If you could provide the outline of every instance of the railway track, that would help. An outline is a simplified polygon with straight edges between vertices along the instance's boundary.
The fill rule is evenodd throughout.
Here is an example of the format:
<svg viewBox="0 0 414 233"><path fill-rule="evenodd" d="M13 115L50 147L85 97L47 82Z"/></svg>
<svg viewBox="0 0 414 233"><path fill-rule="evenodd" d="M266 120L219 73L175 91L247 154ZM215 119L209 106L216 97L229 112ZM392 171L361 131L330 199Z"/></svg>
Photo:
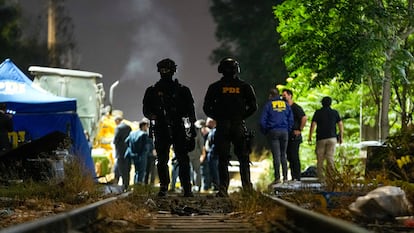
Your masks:
<svg viewBox="0 0 414 233"><path fill-rule="evenodd" d="M0 233L17 233L40 232L48 233L65 232L182 232L282 232L288 233L293 232L303 233L308 232L364 233L370 231L345 221L331 218L302 208L269 194L263 194L270 202L275 203L282 209L279 217L265 226L256 222L257 216L248 216L240 212L234 212L230 198L217 198L212 194L198 194L192 198L184 198L179 194L171 194L166 198L156 198L155 195L145 197L147 207L152 209L149 214L143 216L140 224L130 224L126 221L105 218L100 213L100 209L117 201L131 198L131 191L68 212L7 228L0 230ZM129 210L125 209L125 215L129 215Z"/></svg>

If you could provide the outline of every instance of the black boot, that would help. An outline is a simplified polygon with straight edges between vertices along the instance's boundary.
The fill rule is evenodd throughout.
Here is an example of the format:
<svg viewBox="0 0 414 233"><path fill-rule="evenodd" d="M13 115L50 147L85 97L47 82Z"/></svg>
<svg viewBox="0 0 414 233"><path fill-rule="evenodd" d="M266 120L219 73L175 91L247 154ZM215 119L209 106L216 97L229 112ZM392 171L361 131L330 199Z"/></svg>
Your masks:
<svg viewBox="0 0 414 233"><path fill-rule="evenodd" d="M166 197L167 195L168 187L160 187L160 189L157 196L160 197Z"/></svg>

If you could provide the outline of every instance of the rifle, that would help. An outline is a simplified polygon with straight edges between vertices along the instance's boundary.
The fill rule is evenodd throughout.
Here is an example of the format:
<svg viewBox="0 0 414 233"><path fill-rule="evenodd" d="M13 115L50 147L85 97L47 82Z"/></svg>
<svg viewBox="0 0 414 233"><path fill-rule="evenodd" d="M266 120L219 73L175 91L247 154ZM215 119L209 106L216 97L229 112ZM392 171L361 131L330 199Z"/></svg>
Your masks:
<svg viewBox="0 0 414 233"><path fill-rule="evenodd" d="M255 132L254 130L250 130L246 128L245 129L244 133L245 135L245 140L247 153L250 154L252 151L253 140L255 136Z"/></svg>

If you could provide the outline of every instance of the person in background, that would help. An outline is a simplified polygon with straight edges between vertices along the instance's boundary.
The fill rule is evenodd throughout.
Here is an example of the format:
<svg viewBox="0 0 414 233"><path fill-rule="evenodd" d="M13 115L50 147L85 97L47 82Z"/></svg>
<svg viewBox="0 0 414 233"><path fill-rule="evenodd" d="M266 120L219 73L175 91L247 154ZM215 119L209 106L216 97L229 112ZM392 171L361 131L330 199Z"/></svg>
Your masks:
<svg viewBox="0 0 414 233"><path fill-rule="evenodd" d="M133 162L135 170L134 180L134 184L145 184L145 173L146 171L148 154L152 153L150 146L148 132L148 121L141 121L139 124L139 129L131 132L124 142L128 145L125 155L125 159L129 159Z"/></svg>
<svg viewBox="0 0 414 233"><path fill-rule="evenodd" d="M117 184L121 176L122 180L122 185L124 190L128 189L130 178L130 174L129 174L131 163L129 159L125 159L124 156L128 146L125 142L125 140L131 132L131 127L123 122L123 116L116 116L114 120L116 125L113 142L113 144L115 147L115 163L114 168L115 178L114 182Z"/></svg>
<svg viewBox="0 0 414 233"><path fill-rule="evenodd" d="M91 142L91 140L89 132L86 130L84 130L84 134L86 139L87 140L89 149L92 150L93 146L93 142Z"/></svg>
<svg viewBox="0 0 414 233"><path fill-rule="evenodd" d="M203 150L204 150L200 158L201 180L202 178L202 191L208 191L211 187L210 167L208 162L207 153L205 146L204 146ZM200 131L201 131L203 137L204 143L203 141L204 145L205 145L210 129L207 125L207 124L211 118L207 118L206 123L206 125L202 127Z"/></svg>
<svg viewBox="0 0 414 233"><path fill-rule="evenodd" d="M322 108L315 111L312 120L308 138L308 141L311 145L312 141L312 136L316 127L316 145L315 150L317 157L317 171L318 177L322 183L325 181L325 176L324 171L326 171L326 176L331 177L334 175L335 168L334 161L334 156L337 143L342 144L343 140L343 133L344 129L342 120L337 110L331 108L332 101L331 97L327 96L322 98ZM324 170L324 163L326 159L326 166ZM337 126L339 130L339 134L337 134Z"/></svg>
<svg viewBox="0 0 414 233"><path fill-rule="evenodd" d="M204 128L206 123L205 120L200 119L195 122L196 132L195 142L195 146L194 150L190 151L188 155L189 155L191 167L191 177L194 187L193 186L193 191L199 192L201 188L201 176L200 161L200 157L202 157L205 152L204 147L204 141L205 141L201 131L203 126Z"/></svg>
<svg viewBox="0 0 414 233"><path fill-rule="evenodd" d="M205 148L207 155L208 164L211 183L212 185L213 191L217 191L219 187L219 179L218 162L219 162L217 154L215 151L215 142L216 123L213 119L209 118L207 120L207 125L210 129L209 133L208 134L207 139L205 142Z"/></svg>
<svg viewBox="0 0 414 233"><path fill-rule="evenodd" d="M177 187L177 179L179 175L179 165L176 156L172 149L171 154L172 152L171 167L171 180L170 187L169 191L171 192L175 192Z"/></svg>
<svg viewBox="0 0 414 233"><path fill-rule="evenodd" d="M291 90L287 89L282 89L282 95L283 99L289 104L293 113L294 122L293 123L292 129L289 133L289 138L286 153L291 173L292 180L297 181L301 181L301 166L299 152L300 145L303 141L301 132L302 132L305 126L307 121L307 117L301 106L293 101L293 94Z"/></svg>
<svg viewBox="0 0 414 233"><path fill-rule="evenodd" d="M159 197L166 197L170 180L168 163L169 159L169 150L172 144L179 166L179 176L182 187L184 191L184 197L193 197L194 195L191 188L190 167L188 152L194 150L196 133L194 124L196 120L194 106L194 100L191 92L189 88L179 83L177 79L173 80L173 75L175 74L177 66L173 60L167 58L157 62L157 69L161 78L156 84L147 88L144 95L143 102L143 113L150 121L154 130L154 138L158 161L157 166L160 183Z"/></svg>
<svg viewBox="0 0 414 233"><path fill-rule="evenodd" d="M280 98L279 93L277 89L271 88L269 95L269 99L264 105L260 119L260 129L263 134L267 137L273 157L274 177L274 181L268 186L270 187L275 184L280 183L280 167L282 167L283 182L287 182L287 170L286 151L288 140L288 135L291 130L293 123L293 114L291 109L287 102Z"/></svg>
<svg viewBox="0 0 414 233"><path fill-rule="evenodd" d="M156 174L156 170L155 168L157 155L155 150L154 148L154 144L152 132L149 130L148 145L150 149L150 153L148 153L146 170L145 177L145 184L149 184L154 185L155 181ZM150 124L148 119L144 117L143 121L147 121L149 125Z"/></svg>
<svg viewBox="0 0 414 233"><path fill-rule="evenodd" d="M228 189L230 180L228 168L230 157L230 150L232 143L234 147L234 152L239 161L239 166L242 185L244 191L252 191L253 189L250 177L250 163L249 152L247 146L246 136L247 130L245 120L256 112L257 108L256 97L253 87L249 84L239 78L240 68L239 64L234 58L226 57L220 61L218 68L218 72L222 74L222 78L209 86L204 99L203 109L206 115L216 121L215 143L215 147L219 160L219 180L220 186L216 196L221 197L228 197Z"/></svg>
<svg viewBox="0 0 414 233"><path fill-rule="evenodd" d="M7 113L7 107L5 103L0 103L0 154L3 153L8 150L11 149L12 146L9 139L8 134L8 133L13 131L13 124L12 115L8 114Z"/></svg>

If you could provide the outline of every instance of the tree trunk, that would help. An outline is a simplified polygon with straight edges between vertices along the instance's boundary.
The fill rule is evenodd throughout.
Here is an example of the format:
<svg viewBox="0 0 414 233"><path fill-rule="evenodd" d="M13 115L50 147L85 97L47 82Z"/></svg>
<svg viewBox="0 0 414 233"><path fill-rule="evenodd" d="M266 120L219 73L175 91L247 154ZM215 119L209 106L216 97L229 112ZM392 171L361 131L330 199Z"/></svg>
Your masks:
<svg viewBox="0 0 414 233"><path fill-rule="evenodd" d="M386 65L385 69L382 89L382 101L381 105L380 124L380 131L379 140L380 142L384 142L388 136L389 134L389 117L388 117L390 101L391 93L391 73L389 68L390 67Z"/></svg>

